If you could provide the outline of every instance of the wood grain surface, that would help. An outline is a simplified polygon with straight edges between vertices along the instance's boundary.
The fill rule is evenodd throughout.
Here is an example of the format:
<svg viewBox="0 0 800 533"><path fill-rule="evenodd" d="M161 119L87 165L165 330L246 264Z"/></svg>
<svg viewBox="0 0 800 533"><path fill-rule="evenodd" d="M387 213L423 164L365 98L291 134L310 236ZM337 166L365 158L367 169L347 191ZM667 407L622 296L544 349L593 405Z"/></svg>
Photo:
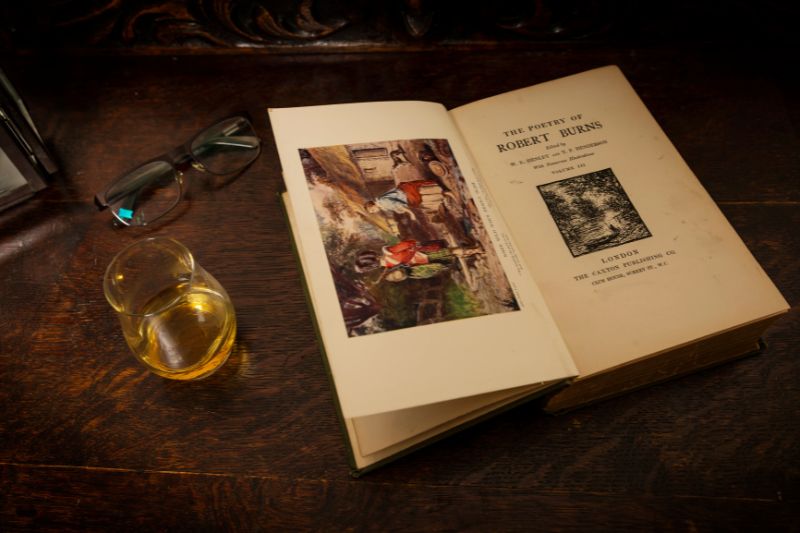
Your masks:
<svg viewBox="0 0 800 533"><path fill-rule="evenodd" d="M5 55L0 63L18 86L63 170L44 192L0 216L0 530L373 530L740 530L796 530L800 521L800 360L798 356L800 281L800 115L798 83L780 56L729 47L657 48L551 46L525 51L439 51L391 54L124 56L83 54ZM765 353L553 418L529 403L356 479L349 477L344 444L279 204L280 169L265 108L356 101L404 99L436 100L452 107L490 95L611 63L620 65L664 129L791 304L792 312L769 330ZM240 331L234 355L218 374L197 383L171 382L150 374L129 355L116 319L102 294L101 279L109 261L125 244L150 233L169 235L184 243L228 291L236 308ZM240 109L250 112L265 143L259 160L238 179L218 184L192 173L190 195L164 224L143 230L113 228L108 214L95 211L91 198L119 173L181 143L206 124Z"/></svg>

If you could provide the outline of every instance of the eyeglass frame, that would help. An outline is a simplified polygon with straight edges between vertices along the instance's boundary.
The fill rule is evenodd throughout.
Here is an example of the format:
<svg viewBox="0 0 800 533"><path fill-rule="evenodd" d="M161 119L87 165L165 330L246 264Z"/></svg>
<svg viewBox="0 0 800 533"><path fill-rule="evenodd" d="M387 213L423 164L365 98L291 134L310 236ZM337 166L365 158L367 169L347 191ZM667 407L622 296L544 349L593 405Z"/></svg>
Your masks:
<svg viewBox="0 0 800 533"><path fill-rule="evenodd" d="M258 141L257 152L251 161L240 168L226 172L216 172L209 169L200 162L192 152L191 147L198 138L214 126L232 119L243 119L255 133L255 129L249 113L238 113L218 120L201 129L186 142L160 155L135 166L120 174L111 181L102 193L97 193L94 198L95 205L100 212L111 207L113 203L119 201L137 190L130 192L111 199L105 197L110 189L135 171L152 163L161 161L168 163L175 172L175 179L179 187L180 193L172 206L148 222L151 223L166 215L176 207L184 197L185 192L183 175L190 168L213 175L222 176L244 171L257 159L261 152L262 139L257 135L255 137ZM115 220L121 224L128 227L132 225L120 219L119 214L112 212Z"/></svg>

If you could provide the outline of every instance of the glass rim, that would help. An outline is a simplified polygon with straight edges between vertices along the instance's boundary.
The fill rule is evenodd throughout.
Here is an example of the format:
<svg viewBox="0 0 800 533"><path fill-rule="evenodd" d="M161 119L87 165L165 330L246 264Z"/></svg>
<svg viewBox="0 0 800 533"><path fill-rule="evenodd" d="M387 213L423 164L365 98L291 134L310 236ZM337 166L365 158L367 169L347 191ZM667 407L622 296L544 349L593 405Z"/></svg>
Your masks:
<svg viewBox="0 0 800 533"><path fill-rule="evenodd" d="M148 317L153 316L172 306L177 301L189 292L191 286L194 281L196 268L196 262L193 254L185 245L173 238L161 235L141 238L129 243L114 255L106 268L103 278L103 289L104 295L107 301L112 308L119 313L132 317ZM133 249L142 246L153 243L155 241L164 242L174 246L180 254L182 256L188 259L189 277L186 290L182 291L169 301L157 309L147 313L137 313L131 312L120 305L111 296L111 281L112 267L118 264L121 259Z"/></svg>

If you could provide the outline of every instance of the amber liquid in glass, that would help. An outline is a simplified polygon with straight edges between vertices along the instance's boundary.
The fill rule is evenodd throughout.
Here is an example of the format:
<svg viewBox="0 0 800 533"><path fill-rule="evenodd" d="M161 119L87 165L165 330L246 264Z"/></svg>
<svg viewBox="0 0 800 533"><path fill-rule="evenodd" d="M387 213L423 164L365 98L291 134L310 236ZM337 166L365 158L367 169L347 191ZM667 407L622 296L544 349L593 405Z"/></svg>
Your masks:
<svg viewBox="0 0 800 533"><path fill-rule="evenodd" d="M136 355L160 375L174 379L196 379L211 374L226 361L231 351L236 335L236 322L234 309L229 298L210 288L194 286L186 293L187 287L179 285L156 296L145 307L141 317L128 327L124 327L127 341Z"/></svg>

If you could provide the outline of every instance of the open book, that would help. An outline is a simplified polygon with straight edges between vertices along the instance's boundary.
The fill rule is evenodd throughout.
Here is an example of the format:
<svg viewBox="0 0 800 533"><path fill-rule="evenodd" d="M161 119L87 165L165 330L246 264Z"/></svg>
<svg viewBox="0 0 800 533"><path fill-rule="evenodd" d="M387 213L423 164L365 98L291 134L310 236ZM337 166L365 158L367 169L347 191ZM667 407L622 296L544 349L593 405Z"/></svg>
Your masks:
<svg viewBox="0 0 800 533"><path fill-rule="evenodd" d="M373 467L402 453L527 399L547 395L546 410L563 411L752 352L769 323L789 307L671 144L618 68L609 66L485 99L449 111L439 104L423 102L378 102L269 110L285 180L284 201L356 473Z"/></svg>

